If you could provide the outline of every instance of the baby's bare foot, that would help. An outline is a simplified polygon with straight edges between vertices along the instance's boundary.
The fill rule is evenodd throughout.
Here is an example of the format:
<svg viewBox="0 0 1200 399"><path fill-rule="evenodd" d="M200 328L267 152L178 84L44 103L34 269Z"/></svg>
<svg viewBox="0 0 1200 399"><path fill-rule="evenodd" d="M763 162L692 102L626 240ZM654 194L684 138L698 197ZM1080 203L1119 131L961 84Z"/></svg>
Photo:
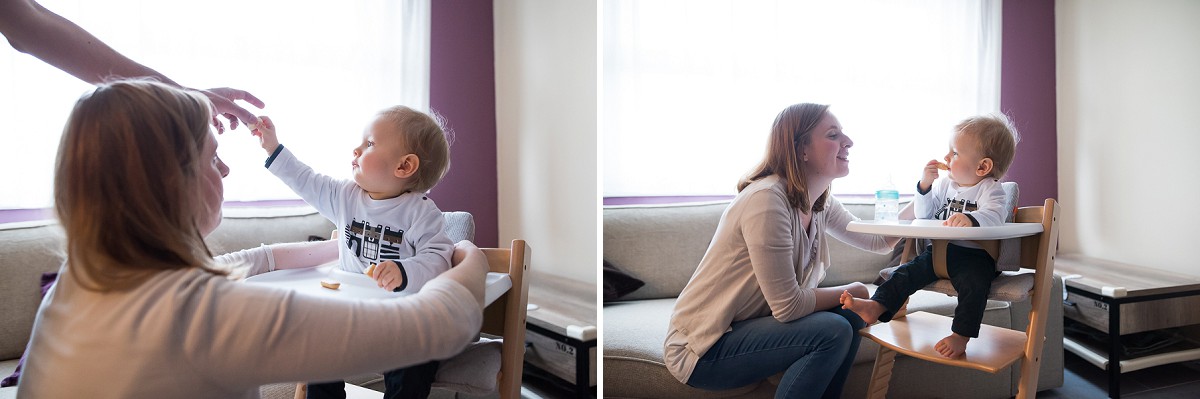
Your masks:
<svg viewBox="0 0 1200 399"><path fill-rule="evenodd" d="M886 310L880 303L870 299L864 299L856 298L847 291L843 291L839 299L843 309L851 310L855 313L867 324L872 324L878 321L878 317Z"/></svg>
<svg viewBox="0 0 1200 399"><path fill-rule="evenodd" d="M954 333L953 333L939 341L935 346L935 350L940 354L948 358L955 358L963 356L965 352L965 348L970 338Z"/></svg>

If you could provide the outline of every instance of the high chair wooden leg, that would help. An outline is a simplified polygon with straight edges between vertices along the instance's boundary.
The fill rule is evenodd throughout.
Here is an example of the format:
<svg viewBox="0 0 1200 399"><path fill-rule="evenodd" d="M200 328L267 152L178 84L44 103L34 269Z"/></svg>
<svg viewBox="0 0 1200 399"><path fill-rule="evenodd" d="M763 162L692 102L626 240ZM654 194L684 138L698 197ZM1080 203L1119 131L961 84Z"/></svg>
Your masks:
<svg viewBox="0 0 1200 399"><path fill-rule="evenodd" d="M877 354L873 369L871 378L867 392L867 399L885 399L887 394L895 358L897 352L881 346Z"/></svg>

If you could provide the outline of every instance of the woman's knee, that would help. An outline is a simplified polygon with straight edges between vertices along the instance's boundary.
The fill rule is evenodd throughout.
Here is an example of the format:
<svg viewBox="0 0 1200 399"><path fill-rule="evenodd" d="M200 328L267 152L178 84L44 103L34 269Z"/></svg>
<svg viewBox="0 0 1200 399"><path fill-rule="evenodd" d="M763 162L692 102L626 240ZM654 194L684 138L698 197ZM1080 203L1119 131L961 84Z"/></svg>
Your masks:
<svg viewBox="0 0 1200 399"><path fill-rule="evenodd" d="M823 337L825 342L832 346L840 346L848 348L857 333L852 323L847 316L837 312L830 311L828 312L819 312L811 316L818 318L819 324L812 326L814 331L819 332ZM857 316L850 313L853 317L857 318Z"/></svg>

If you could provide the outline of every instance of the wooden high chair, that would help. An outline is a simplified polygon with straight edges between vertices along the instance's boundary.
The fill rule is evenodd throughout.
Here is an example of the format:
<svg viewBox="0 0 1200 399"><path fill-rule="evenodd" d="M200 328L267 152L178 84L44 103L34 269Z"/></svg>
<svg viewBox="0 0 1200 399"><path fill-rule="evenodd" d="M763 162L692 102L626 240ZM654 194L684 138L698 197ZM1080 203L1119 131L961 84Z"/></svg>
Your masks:
<svg viewBox="0 0 1200 399"><path fill-rule="evenodd" d="M512 284L511 288L484 309L481 333L502 337L501 364L497 388L499 394L502 399L520 399L525 346L526 321L528 298L528 281L524 276L530 265L531 251L523 240L513 240L509 248L481 248L485 255L491 272L507 274ZM347 398L381 398L382 393L346 383ZM307 387L306 383L298 383L295 392L295 399L305 399Z"/></svg>
<svg viewBox="0 0 1200 399"><path fill-rule="evenodd" d="M531 251L523 240L513 240L509 248L482 248L487 258L490 272L507 273L512 283L512 288L484 310L484 317L481 332L502 337L501 362L498 389L501 399L520 399L525 347L526 322L528 298L528 281L524 276L530 265Z"/></svg>
<svg viewBox="0 0 1200 399"><path fill-rule="evenodd" d="M1025 332L982 324L979 337L971 340L965 356L953 359L944 357L934 350L935 344L951 330L951 317L922 312L905 315L898 313L890 322L876 324L860 330L860 334L880 345L868 391L868 398L885 398L896 354L902 354L923 360L946 365L975 369L995 373L1021 359L1017 399L1035 398L1045 334L1046 319L1048 315L1055 253L1057 248L1059 207L1055 199L1046 199L1043 206L1019 208L1015 214L1015 223L1042 223L1042 233L1020 238L1020 266L1034 270L1032 288L1028 293L1031 298L1031 308ZM944 240L935 240L935 263L942 263L939 275L945 278ZM942 248L940 259L937 249Z"/></svg>
<svg viewBox="0 0 1200 399"><path fill-rule="evenodd" d="M507 274L512 284L509 290L485 308L481 333L502 337L501 366L497 389L502 399L520 399L525 347L525 332L528 298L528 282L524 274L529 268L531 252L524 240L513 240L509 248L481 248L487 259L490 272ZM472 215L466 211L442 212L446 222L444 231L452 241L470 240L474 238L475 226ZM349 399L382 397L382 393L347 383L346 390ZM296 383L294 399L306 399L307 383ZM340 232L334 229L331 234L331 240L337 240Z"/></svg>

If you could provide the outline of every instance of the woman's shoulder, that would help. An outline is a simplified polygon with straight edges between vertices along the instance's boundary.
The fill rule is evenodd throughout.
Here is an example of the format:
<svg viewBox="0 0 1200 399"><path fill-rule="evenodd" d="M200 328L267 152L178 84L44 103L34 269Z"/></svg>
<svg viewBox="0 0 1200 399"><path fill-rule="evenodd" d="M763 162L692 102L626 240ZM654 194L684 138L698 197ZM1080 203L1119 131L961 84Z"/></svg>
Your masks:
<svg viewBox="0 0 1200 399"><path fill-rule="evenodd" d="M773 191L777 193L784 194L786 193L786 188L782 180L776 175L769 175L753 181L739 192L739 195L745 195L763 191Z"/></svg>
<svg viewBox="0 0 1200 399"><path fill-rule="evenodd" d="M787 205L787 200L786 189L781 179L774 175L770 175L751 182L751 183L738 192L733 205L741 203L777 203Z"/></svg>

